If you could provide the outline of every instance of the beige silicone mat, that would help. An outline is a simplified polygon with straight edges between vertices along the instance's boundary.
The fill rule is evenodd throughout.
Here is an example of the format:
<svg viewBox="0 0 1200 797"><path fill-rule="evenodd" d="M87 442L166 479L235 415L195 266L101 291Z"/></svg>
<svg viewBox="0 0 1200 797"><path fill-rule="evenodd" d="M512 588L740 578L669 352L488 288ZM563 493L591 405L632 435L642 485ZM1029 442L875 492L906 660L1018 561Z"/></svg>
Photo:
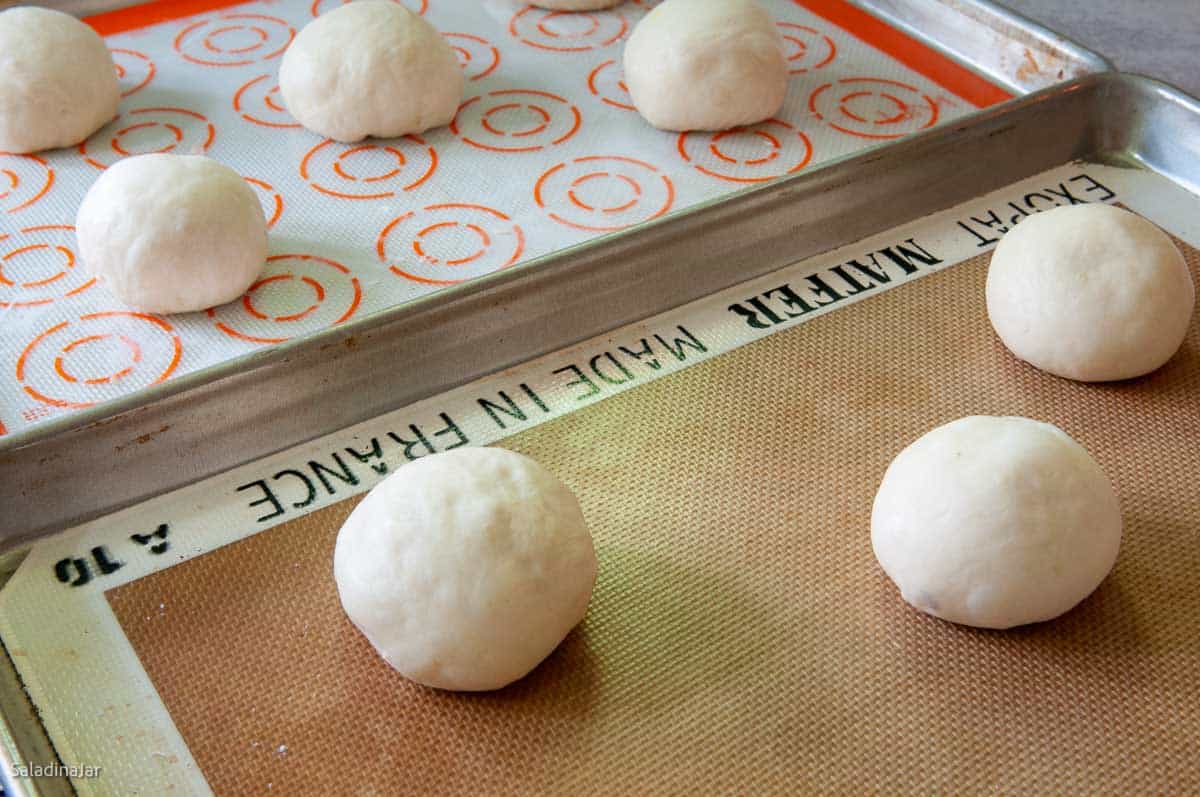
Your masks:
<svg viewBox="0 0 1200 797"><path fill-rule="evenodd" d="M510 438L504 444L540 459L579 492L598 545L600 576L587 619L552 657L523 682L493 694L459 695L418 688L391 671L343 616L330 572L333 538L353 499L114 590L109 601L215 793L335 794L548 793L829 793L1182 794L1200 791L1200 503L1200 324L1171 363L1150 377L1118 385L1083 386L1043 374L1009 356L988 328L982 295L987 258L981 257ZM1010 632L984 632L950 625L909 610L874 562L869 542L869 512L875 488L891 455L930 427L976 413L1027 415L1057 423L1082 442L1106 468L1122 497L1127 532L1115 572L1088 601L1059 621Z"/></svg>

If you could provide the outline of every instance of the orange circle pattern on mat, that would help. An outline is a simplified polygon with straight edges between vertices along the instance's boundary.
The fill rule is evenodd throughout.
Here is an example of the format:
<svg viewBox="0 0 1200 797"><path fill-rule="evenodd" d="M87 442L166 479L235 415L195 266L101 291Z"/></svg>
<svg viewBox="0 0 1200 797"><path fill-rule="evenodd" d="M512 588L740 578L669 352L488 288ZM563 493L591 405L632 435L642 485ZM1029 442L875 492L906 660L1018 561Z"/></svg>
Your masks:
<svg viewBox="0 0 1200 797"><path fill-rule="evenodd" d="M622 66L614 59L609 59L599 63L588 75L588 90L608 106L624 110L636 111L626 85Z"/></svg>
<svg viewBox="0 0 1200 797"><path fill-rule="evenodd" d="M176 36L172 45L183 59L194 64L216 67L237 67L270 60L282 55L297 32L286 21L273 16L245 13L235 13L189 23Z"/></svg>
<svg viewBox="0 0 1200 797"><path fill-rule="evenodd" d="M789 22L776 22L785 44L785 52L790 74L801 74L827 66L834 61L837 55L837 46L830 37L811 27Z"/></svg>
<svg viewBox="0 0 1200 797"><path fill-rule="evenodd" d="M281 129L298 129L302 126L289 114L283 102L276 77L271 74L264 74L253 78L241 85L235 93L232 102L234 110L245 120L258 126Z"/></svg>
<svg viewBox="0 0 1200 797"><path fill-rule="evenodd" d="M104 311L90 313L56 323L35 336L24 349L16 363L15 375L27 395L44 404L64 408L84 408L123 393L161 383L173 373L181 360L183 348L179 335L169 322L157 316L128 311Z"/></svg>
<svg viewBox="0 0 1200 797"><path fill-rule="evenodd" d="M310 13L315 17L332 10L351 1L352 0L313 0L310 9ZM429 7L429 0L392 0L392 2L402 5L419 15L424 15L427 11Z"/></svg>
<svg viewBox="0 0 1200 797"><path fill-rule="evenodd" d="M629 22L620 11L574 12L552 11L526 6L511 18L508 28L511 35L522 43L535 48L559 52L584 52L612 45L626 35L630 27Z"/></svg>
<svg viewBox="0 0 1200 797"><path fill-rule="evenodd" d="M396 275L419 284L441 286L457 284L507 267L518 261L525 249L524 231L507 214L484 205L461 203L444 203L427 206L395 218L384 227L377 238L376 249L379 260Z"/></svg>
<svg viewBox="0 0 1200 797"><path fill-rule="evenodd" d="M268 229L273 228L282 215L284 208L283 197L275 187L263 180L243 175L243 178L255 192L259 199L263 209L264 217Z"/></svg>
<svg viewBox="0 0 1200 797"><path fill-rule="evenodd" d="M898 81L871 77L851 77L824 84L811 93L808 103L809 110L835 130L853 136L870 139L895 139L933 126L939 120L939 109L935 101L915 87Z"/></svg>
<svg viewBox="0 0 1200 797"><path fill-rule="evenodd" d="M242 3L178 0L127 16L96 20L112 56L122 98L118 117L72 148L42 154L0 154L0 313L7 321L0 356L12 367L33 338L55 323L109 310L126 310L86 270L70 227L72 207L102 171L126 157L157 152L215 157L235 169L257 195L277 251L299 253L276 259L245 298L182 321L167 317L188 353L175 374L227 359L260 345L297 338L372 310L397 305L556 250L724 197L730 190L787 176L829 157L923 129L966 110L967 98L871 45L872 36L802 0L761 0L776 22L793 89L776 118L739 130L685 134L655 131L639 118L623 74L621 50L633 29L662 0L627 0L603 11L562 12L507 0L389 0L422 16L454 51L466 83L448 130L344 144L308 132L288 111L278 84L279 64L304 25L352 0L248 0ZM25 385L56 403L30 400L20 383L7 388L17 407L0 407L10 434L48 415L137 391L157 375L147 340L125 332L140 348L140 361L118 334L44 356L41 343L25 354Z"/></svg>
<svg viewBox="0 0 1200 797"><path fill-rule="evenodd" d="M33 205L43 198L53 186L55 181L55 173L46 160L37 155L22 155L0 152L0 212L15 213Z"/></svg>
<svg viewBox="0 0 1200 797"><path fill-rule="evenodd" d="M145 87L152 81L156 73L156 65L150 58L141 52L122 48L112 48L110 52L112 56L119 83L121 97L125 98Z"/></svg>
<svg viewBox="0 0 1200 797"><path fill-rule="evenodd" d="M344 144L328 139L312 148L304 155L299 167L300 175L313 188L324 195L347 200L370 200L394 197L399 193L413 190L427 181L438 167L437 151L419 136L411 135L405 137L364 144Z"/></svg>
<svg viewBox="0 0 1200 797"><path fill-rule="evenodd" d="M356 312L361 303L363 294L359 280L346 266L333 260L306 254L285 254L268 257L265 271L240 299L217 308L210 308L206 312L221 332L236 339L263 344L278 343L344 322Z"/></svg>
<svg viewBox="0 0 1200 797"><path fill-rule="evenodd" d="M127 156L152 153L203 154L211 147L216 134L215 126L202 114L185 108L167 107L133 109L122 114L78 146L79 152L89 164L101 170Z"/></svg>
<svg viewBox="0 0 1200 797"><path fill-rule="evenodd" d="M770 119L752 126L713 133L692 132L679 134L676 146L681 157L698 171L708 176L735 183L749 184L763 182L801 170L810 163L813 155L813 147L808 136L791 124L777 119Z"/></svg>
<svg viewBox="0 0 1200 797"><path fill-rule="evenodd" d="M574 229L601 232L617 231L661 216L671 209L675 200L675 189L672 180L651 163L625 156L586 156L555 165L540 176L534 188L534 198L537 205L545 210L552 220Z"/></svg>
<svg viewBox="0 0 1200 797"><path fill-rule="evenodd" d="M465 33L442 33L443 36L454 51L468 80L473 81L480 80L492 74L500 64L501 58L499 49L486 39L476 35Z"/></svg>
<svg viewBox="0 0 1200 797"><path fill-rule="evenodd" d="M76 296L92 287L97 280L85 272L75 251L74 227L69 225L40 225L21 229L11 234L0 232L0 309L44 306L64 298Z"/></svg>
<svg viewBox="0 0 1200 797"><path fill-rule="evenodd" d="M478 149L501 153L535 152L565 142L578 132L582 124L582 117L578 108L562 97L545 91L525 89L512 89L491 92L468 99L460 106L457 114L450 124L450 130L465 143Z"/></svg>

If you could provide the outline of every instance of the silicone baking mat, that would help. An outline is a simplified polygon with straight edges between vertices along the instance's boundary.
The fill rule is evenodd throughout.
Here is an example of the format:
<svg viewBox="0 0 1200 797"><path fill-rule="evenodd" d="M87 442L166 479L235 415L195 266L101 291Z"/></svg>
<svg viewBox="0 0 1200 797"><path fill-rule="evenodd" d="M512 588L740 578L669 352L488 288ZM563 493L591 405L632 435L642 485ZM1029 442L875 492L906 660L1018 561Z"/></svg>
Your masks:
<svg viewBox="0 0 1200 797"><path fill-rule="evenodd" d="M983 291L987 256L979 257L516 435L502 444L541 460L577 490L596 540L601 572L587 619L531 677L495 694L453 694L416 687L388 668L341 613L330 570L335 534L354 498L109 591L110 605L210 785L218 794L657 793L975 793L1182 794L1200 791L1200 616L1193 598L1200 566L1194 476L1200 468L1200 320L1173 361L1149 377L1118 384L1085 385L1055 378L1018 361L988 331ZM1055 422L1092 451L1118 488L1126 526L1115 571L1085 603L1056 621L1007 632L976 631L924 616L906 606L873 560L869 540L870 502L886 465L900 448L934 426L968 414L1018 414ZM1194 278L1200 281L1200 254L1185 246Z"/></svg>
<svg viewBox="0 0 1200 797"><path fill-rule="evenodd" d="M388 307L457 283L937 124L1008 96L1002 91L840 0L763 0L777 18L793 74L787 103L777 118L737 132L678 135L653 130L632 110L619 67L624 38L653 2L631 0L610 11L573 14L548 12L505 0L405 0L452 43L469 77L462 105L451 127L402 138L341 145L302 130L284 110L275 80L281 55L300 27L338 4L324 0L268 0L239 4L215 0L162 0L92 18L114 53L124 95L119 117L75 149L23 156L0 153L0 434L94 404ZM79 201L102 170L124 156L151 151L206 153L239 171L260 195L271 229L270 257L262 277L241 300L208 311L168 318L133 312L112 298L80 265L72 226Z"/></svg>

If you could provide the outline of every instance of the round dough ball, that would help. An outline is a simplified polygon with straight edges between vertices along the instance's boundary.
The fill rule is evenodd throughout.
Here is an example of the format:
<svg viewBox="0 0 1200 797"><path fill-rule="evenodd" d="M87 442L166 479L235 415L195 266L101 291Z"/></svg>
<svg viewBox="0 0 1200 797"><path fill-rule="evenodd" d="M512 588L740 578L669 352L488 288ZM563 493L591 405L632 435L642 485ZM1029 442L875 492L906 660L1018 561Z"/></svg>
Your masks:
<svg viewBox="0 0 1200 797"><path fill-rule="evenodd" d="M89 26L67 14L38 7L17 7L0 13L0 151L26 153L78 144L116 116L120 96L114 62L101 37Z"/></svg>
<svg viewBox="0 0 1200 797"><path fill-rule="evenodd" d="M1060 207L1029 217L1005 235L991 258L986 287L988 314L998 335L1015 356L1057 376L1088 382L1126 379L1152 372L1170 359L1185 337L1195 303L1195 287L1183 257L1168 236L1150 222L1133 213L1103 203Z"/></svg>
<svg viewBox="0 0 1200 797"><path fill-rule="evenodd" d="M530 5L544 9L566 11L587 11L611 8L620 4L624 0L528 0Z"/></svg>
<svg viewBox="0 0 1200 797"><path fill-rule="evenodd" d="M452 49L431 25L409 10L388 0L358 0L326 13L304 27L285 52L280 70L279 84L287 110L307 129L342 142L356 142L368 136L397 137L448 124L456 113L463 92L464 74Z"/></svg>
<svg viewBox="0 0 1200 797"><path fill-rule="evenodd" d="M1075 606L1098 586L1116 562L1123 524L1117 496L1102 469L1078 443L1053 425L1018 417L966 417L932 430L903 450L888 467L874 502L871 535L875 557L909 604L928 614L966 625L1001 629L1055 618Z"/></svg>
<svg viewBox="0 0 1200 797"><path fill-rule="evenodd" d="M783 49L782 40L771 15L754 0L666 0L638 22L624 50L625 81L637 111L653 126L669 131L722 130L765 120L779 112L787 92L788 68Z"/></svg>
<svg viewBox="0 0 1200 797"><path fill-rule="evenodd" d="M428 686L456 690L496 690L524 676L549 655L585 614L598 569L592 541L577 499L566 485L532 459L503 449L465 448L421 458L404 466L375 487L351 514L339 532L334 555L334 576L346 614L388 663L408 678Z"/></svg>
<svg viewBox="0 0 1200 797"><path fill-rule="evenodd" d="M124 159L109 167L88 191L77 213L76 232L82 261L89 272L101 278L112 293L131 308L152 313L176 313L203 310L235 299L249 288L263 268L267 253L267 233L263 210L255 193L235 171L207 157L166 154L147 154Z"/></svg>

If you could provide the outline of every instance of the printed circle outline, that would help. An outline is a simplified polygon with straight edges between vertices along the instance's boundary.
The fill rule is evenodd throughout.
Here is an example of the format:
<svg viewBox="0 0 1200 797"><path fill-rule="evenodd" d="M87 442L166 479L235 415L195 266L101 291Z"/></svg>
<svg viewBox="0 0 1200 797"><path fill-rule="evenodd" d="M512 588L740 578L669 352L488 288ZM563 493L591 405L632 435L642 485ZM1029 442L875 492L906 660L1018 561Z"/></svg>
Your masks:
<svg viewBox="0 0 1200 797"><path fill-rule="evenodd" d="M274 227L282 215L284 208L284 202L282 194L271 184L258 178L242 175L243 179L252 187L264 207L264 216L268 230ZM267 203L263 201L264 193L269 195L270 202L269 209Z"/></svg>
<svg viewBox="0 0 1200 797"><path fill-rule="evenodd" d="M822 68L826 66L836 59L838 52L836 44L830 36L814 28L796 23L779 21L776 24L783 39L796 46L796 52L786 57L789 67L789 74L802 74ZM802 61L808 57L812 44L797 37L792 31L799 31L819 38L825 46L827 52L814 65L793 67L793 61Z"/></svg>
<svg viewBox="0 0 1200 797"><path fill-rule="evenodd" d="M126 98L148 85L156 77L157 70L155 62L143 53L135 50L124 48L110 48L110 52L114 55L113 59L119 81L124 79L129 74L129 70L122 64L115 54L119 53L126 56L130 56L145 64L146 75L136 84L130 88L120 91L120 97Z"/></svg>
<svg viewBox="0 0 1200 797"><path fill-rule="evenodd" d="M22 351L16 363L16 377L24 392L42 404L63 408L80 409L94 406L100 401L74 401L53 396L32 386L27 378L26 371L27 361L43 341L75 324L102 318L125 317L137 319L149 323L170 335L171 357L166 367L147 387L163 383L176 369L181 359L183 347L179 334L168 321L153 315L131 311L116 310L87 313L72 320L61 321L36 336ZM55 357L55 370L64 381L72 381L71 375L65 373L61 365L61 357L69 349L81 344L85 339L92 341L113 334L108 333L102 336L88 335L76 339L60 348ZM104 378L89 380L73 380L91 386L105 384L131 374L133 369L123 369ZM141 362L141 347L134 343L137 358L134 364Z"/></svg>
<svg viewBox="0 0 1200 797"><path fill-rule="evenodd" d="M265 270L258 280L248 288L236 303L245 315L255 319L277 323L289 323L302 320L319 310L329 293L321 282L307 275L299 276L294 272L269 274ZM315 301L304 310L280 315L269 315L261 311L255 304L254 295L258 290L270 284L292 280L305 284L313 290ZM347 308L331 322L317 328L324 329L339 325L354 315L362 303L363 291L359 279L350 269L337 261L311 254L298 253L274 255L267 258L268 264L280 261L301 261L305 263L317 263L331 268L336 272L347 277L352 288L352 298ZM295 338L312 330L302 330L284 337L270 337L243 332L225 321L217 319L217 314L235 305L231 303L223 308L208 308L205 312L210 319L214 319L214 326L225 335L249 342L263 344L279 344Z"/></svg>
<svg viewBox="0 0 1200 797"><path fill-rule="evenodd" d="M616 84L617 87L629 101L623 102L609 95L601 92L599 84L603 73L611 66L621 70L615 59L608 59L598 65L589 73L587 83L590 92L604 103L616 108L632 111L636 111L628 92L623 76Z"/></svg>
<svg viewBox="0 0 1200 797"><path fill-rule="evenodd" d="M521 43L539 49L557 52L585 52L609 46L623 38L629 30L629 21L619 10L565 12L542 9L531 6L526 6L514 14L510 19L508 27L509 33ZM546 28L546 22L559 17L576 20L585 19L592 23L592 27L587 34L582 35L576 34L565 36L553 32ZM596 42L585 42L576 46L560 46L550 42L557 39L573 41L600 31L604 19L616 19L619 26L615 34L604 34L608 37ZM527 34L520 29L531 21L533 25L533 31ZM539 41L529 37L536 33L551 41ZM538 15L535 20L527 15Z"/></svg>
<svg viewBox="0 0 1200 797"><path fill-rule="evenodd" d="M877 140L893 140L937 125L940 114L939 107L934 100L915 86L891 79L870 77L849 77L826 83L814 90L808 101L808 107L811 113L837 131L852 136ZM902 89L916 95L919 100L923 101L928 112L928 119L911 129L893 133L874 133L844 125L826 116L817 107L823 96L829 89L840 86L852 89L838 98L836 110L853 124L876 127L896 124L918 119L915 108L905 100L895 96L896 92L862 90L857 87L867 84L881 84L889 89ZM847 106L848 101L866 96L881 96L896 108L896 113L869 120Z"/></svg>
<svg viewBox="0 0 1200 797"><path fill-rule="evenodd" d="M493 43L482 37L473 34L454 32L447 32L442 34L459 58L460 66L462 66L469 81L481 80L492 74L499 66L502 59L500 50ZM471 65L475 59L469 45L465 47L455 44L455 40L464 40L486 46L490 52L490 61L483 70L471 75Z"/></svg>
<svg viewBox="0 0 1200 797"><path fill-rule="evenodd" d="M184 60L197 65L216 67L238 67L271 60L283 54L296 35L296 31L286 20L262 14L242 13L233 13L195 21L182 29L173 40L173 48ZM211 37L222 35L233 30L252 30L260 39L255 44L243 47L227 48L213 42ZM235 60L212 60L212 55L206 58L195 55L185 49L190 41L195 40L192 34L202 30L205 26L220 25L232 20L240 21L247 20L248 24L225 25L207 33L199 40L201 48L215 56L231 55ZM287 34L283 44L265 55L257 56L256 51L270 45L272 38L270 32L263 27L262 23L284 28Z"/></svg>
<svg viewBox="0 0 1200 797"><path fill-rule="evenodd" d="M43 306L78 295L93 287L98 280L94 277L89 277L84 270L73 271L81 263L74 250L63 243L55 243L44 241L33 241L0 255L0 290L10 286L19 289L38 288L56 283L73 273L81 276L83 282L62 293L16 301L0 300L0 308L17 308ZM65 265L50 277L16 283L4 271L5 265L14 258L35 251L56 251L64 260ZM51 231L61 231L73 235L75 228L71 225L50 224L33 226L20 229L17 234L23 235ZM12 236L6 233L0 233L0 245L9 240ZM64 237L68 243L70 238Z"/></svg>
<svg viewBox="0 0 1200 797"><path fill-rule="evenodd" d="M659 218L668 212L674 205L676 194L674 183L666 173L648 162L626 156L588 156L580 157L554 165L540 176L534 187L534 201L550 218L560 224L576 229L595 232L609 232L621 230ZM589 168L604 162L615 162L619 164L632 164L660 179L664 187L665 195L663 202L647 216L622 224L590 224L573 220L551 209L545 195L547 182L554 176L573 166L583 165ZM632 209L649 193L646 187L627 174L614 174L610 171L593 171L576 177L563 193L568 203L587 213L622 213ZM610 177L633 187L633 200L613 206L601 208L580 200L575 190L588 181Z"/></svg>
<svg viewBox="0 0 1200 797"><path fill-rule="evenodd" d="M439 158L435 148L418 135L407 135L397 139L379 140L372 143L344 144L328 139L314 146L302 158L299 168L300 177L311 187L321 193L337 198L351 200L368 200L394 197L400 192L412 191L427 181L438 168ZM429 158L429 165L415 180L411 180L395 190L354 194L332 188L319 182L316 176L310 176L310 162L315 155L325 148L334 145L345 147L335 158L330 170L346 183L376 183L401 177L410 160L399 147L401 142L408 142L413 145L424 148L423 154ZM396 159L397 166L383 175L375 175L365 178L350 173L340 162L350 156L364 151L385 151Z"/></svg>
<svg viewBox="0 0 1200 797"><path fill-rule="evenodd" d="M815 150L810 139L802 130L791 124L775 117L749 126L716 132L704 132L692 131L680 133L676 141L676 148L682 159L698 171L713 178L735 183L750 184L766 182L782 176L800 171L811 163ZM787 130L787 140L798 139L804 148L803 153L795 163L780 171L774 171L769 174L751 175L744 173L730 173L716 170L689 154L688 143L693 140L707 141L709 145L702 150L722 163L733 164L729 168L759 167L774 162L784 154L784 143L780 137L760 128L769 126L781 127ZM748 133L766 141L771 147L770 154L761 158L739 159L729 155L720 147L720 142L729 137Z"/></svg>
<svg viewBox="0 0 1200 797"><path fill-rule="evenodd" d="M192 126L189 130L198 127L192 120L197 120L204 125L204 139L199 145L200 152L207 152L215 139L216 128L207 117L190 109L175 107L150 107L130 110L122 114L78 145L78 152L90 166L103 170L112 165L98 160L89 153L89 145L108 136L109 150L117 155L113 163L132 154L146 154L145 152L131 153L120 143L121 137L140 129L163 127L170 133L174 141L154 152L172 152L177 150L187 137L182 126L186 120L175 118L173 123L160 120L153 120L146 122L135 122L129 117L139 114L177 114L187 117L187 124Z"/></svg>
<svg viewBox="0 0 1200 797"><path fill-rule="evenodd" d="M458 219L448 219L428 224L409 239L409 246L417 258L433 265L444 263L452 268L473 262L485 256L495 239L481 225L464 222ZM433 214L438 211L453 210L469 210L504 222L514 235L515 244L512 252L500 265L484 273L492 273L508 268L519 260L525 249L525 235L521 226L505 213L483 205L457 202L428 205L416 211L410 211L392 220L380 231L376 241L376 252L381 262L395 275L423 285L446 286L460 284L474 277L466 277L459 279L440 279L419 275L403 268L389 258L386 250L389 236L401 224L417 218L418 214ZM427 255L419 240L435 230L460 226L469 230L480 239L481 248L467 257L443 260Z"/></svg>
<svg viewBox="0 0 1200 797"><path fill-rule="evenodd" d="M136 342L124 334L103 333L83 337L63 346L54 361L54 370L65 381L87 385L106 384L117 381L133 373L135 367L141 360L142 355L141 348ZM85 378L80 378L71 373L66 367L63 356L69 352L83 345L115 337L121 341L132 355L130 364L123 368L101 377Z"/></svg>
<svg viewBox="0 0 1200 797"><path fill-rule="evenodd" d="M31 197L12 207L5 208L6 213L15 213L32 206L44 197L55 186L56 172L45 159L36 154L19 154L0 151L0 203L4 203L20 189L23 181L19 170L23 164L36 163L43 174L43 178Z"/></svg>
<svg viewBox="0 0 1200 797"><path fill-rule="evenodd" d="M578 133L583 122L581 110L568 100L555 94L537 89L504 89L470 97L460 105L449 126L452 133L469 146L490 152L509 153L534 152L564 143ZM493 114L514 108L526 108L542 118L530 129L514 132L499 129L490 119ZM568 129L561 133L551 128L563 126L556 123L556 115L537 102L540 98L555 102L552 108L566 107L570 111L572 120ZM548 130L557 137L548 142L527 144L525 139ZM506 101L484 108L484 102L490 99L501 99ZM476 128L480 128L492 138L485 141ZM505 139L522 139L504 146ZM524 102L510 101L526 97ZM467 129L467 123L471 123L471 129ZM470 108L471 116L465 115Z"/></svg>
<svg viewBox="0 0 1200 797"><path fill-rule="evenodd" d="M271 87L256 99L265 107L267 113L278 114L291 121L284 122L261 118L255 115L248 109L243 107L243 101L247 92L262 81L271 79L272 75L268 73L252 78L237 89L232 100L233 107L242 119L260 126L279 129L298 129L302 127L300 123L296 122L283 105L275 103L271 97L279 92L278 81L271 82Z"/></svg>

